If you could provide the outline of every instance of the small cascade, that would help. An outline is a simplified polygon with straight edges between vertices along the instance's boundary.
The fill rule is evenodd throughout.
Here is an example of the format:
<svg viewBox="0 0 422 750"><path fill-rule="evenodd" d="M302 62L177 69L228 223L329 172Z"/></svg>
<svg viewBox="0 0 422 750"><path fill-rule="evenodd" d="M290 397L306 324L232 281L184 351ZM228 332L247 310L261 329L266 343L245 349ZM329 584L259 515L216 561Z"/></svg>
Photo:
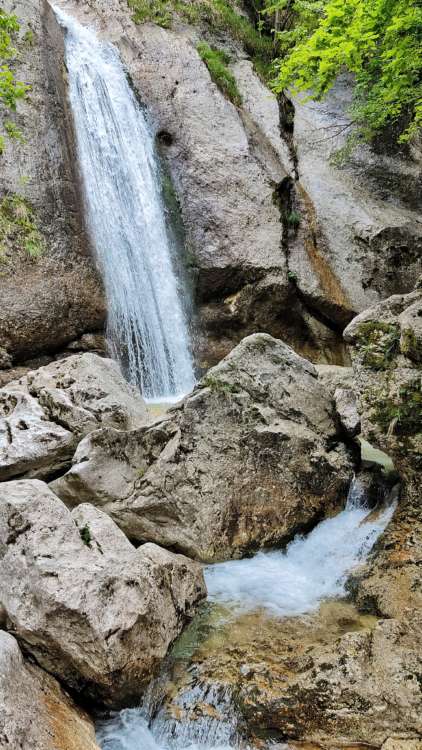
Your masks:
<svg viewBox="0 0 422 750"><path fill-rule="evenodd" d="M140 708L123 710L112 719L99 723L97 730L97 738L102 750L235 750L246 750L237 732L237 722L230 690L211 684L188 687L178 695L172 707L172 715L164 705L152 720L148 718L148 711L145 705ZM207 706L207 711L202 715L198 715L197 710L200 705Z"/></svg>
<svg viewBox="0 0 422 750"><path fill-rule="evenodd" d="M221 654L224 665L226 632L240 627L253 627L254 617L268 615L277 628L289 621L301 622L299 615L309 615L317 610L323 602L344 596L347 578L353 568L365 560L376 540L388 524L395 510L395 502L385 502L375 509L370 509L364 484L357 478L352 482L344 510L337 515L320 522L308 536L297 536L284 551L260 552L252 558L207 566L205 573L209 602L207 606L218 613L214 620L212 640L219 628L225 635L213 654ZM229 685L211 680L206 683L201 667L203 656L195 663L196 645L191 649L188 633L182 636L177 647L158 678L151 683L141 708L125 710L98 725L98 739L102 750L251 750L239 725L235 698ZM200 642L204 635L199 617L198 626L195 630ZM247 638L254 640L252 628Z"/></svg>
<svg viewBox="0 0 422 750"><path fill-rule="evenodd" d="M351 570L366 558L378 537L390 521L395 509L394 503L375 512L370 509L366 500L366 493L357 478L351 485L344 510L335 516L324 520L306 537L298 536L288 545L285 551L260 552L250 559L236 560L209 566L206 571L206 580L208 595L211 600L232 605L236 611L241 611L264 608L278 616L300 615L317 609L322 600L344 595L347 578Z"/></svg>
<svg viewBox="0 0 422 750"><path fill-rule="evenodd" d="M94 32L82 26L56 7L57 18L66 31L66 60L69 76L69 93L75 125L80 169L83 181L89 231L104 282L108 305L108 336L113 353L119 360L130 381L138 386L146 399L161 401L175 401L191 390L195 382L187 322L183 302L185 291L176 274L177 253L166 224L164 203L162 198L159 167L154 148L154 139L144 114L131 89L117 51L111 44L100 41Z"/></svg>

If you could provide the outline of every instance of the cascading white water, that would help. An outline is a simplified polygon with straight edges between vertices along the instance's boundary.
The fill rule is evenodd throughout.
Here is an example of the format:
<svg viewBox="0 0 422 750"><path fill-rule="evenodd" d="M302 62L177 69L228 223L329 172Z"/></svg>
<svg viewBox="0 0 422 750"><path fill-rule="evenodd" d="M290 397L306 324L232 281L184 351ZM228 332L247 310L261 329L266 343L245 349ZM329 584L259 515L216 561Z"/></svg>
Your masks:
<svg viewBox="0 0 422 750"><path fill-rule="evenodd" d="M159 167L154 149L154 139L143 112L130 87L117 51L111 44L101 42L93 31L82 26L60 9L55 8L57 18L66 31L66 60L69 76L69 91L76 132L79 161L86 201L88 226L104 282L108 305L108 335L114 353L120 361L130 381L138 385L145 398L158 401L176 400L191 390L195 382L187 322L182 301L183 289L175 274L176 253L166 224L164 203L161 192Z"/></svg>
<svg viewBox="0 0 422 750"><path fill-rule="evenodd" d="M247 610L266 609L270 615L284 617L301 615L314 611L324 599L344 596L347 577L351 570L366 558L378 537L386 527L396 509L394 503L377 511L371 511L365 503L365 493L356 481L351 486L345 509L336 516L322 521L307 537L297 536L284 551L260 552L252 558L208 566L205 573L209 600L229 605L228 616L235 616ZM211 718L202 726L190 728L165 726L159 715L150 723L148 709L130 709L101 724L98 731L98 739L102 750L239 750L243 743L232 738L237 735L230 711L230 700L224 705L224 696L218 707L224 721L216 722ZM189 705L190 695L182 693L183 706ZM213 701L206 695L206 700L213 706ZM199 688L205 691L206 685Z"/></svg>
<svg viewBox="0 0 422 750"><path fill-rule="evenodd" d="M365 494L355 481L351 486L345 509L334 517L324 520L306 537L298 536L290 543L285 551L262 552L249 559L225 562L208 567L205 575L208 595L211 600L231 604L236 612L264 608L278 616L300 615L315 610L324 599L341 596L346 592L344 588L349 572L360 562L366 558L378 537L388 524L396 507L392 504L380 511L372 513L365 503Z"/></svg>

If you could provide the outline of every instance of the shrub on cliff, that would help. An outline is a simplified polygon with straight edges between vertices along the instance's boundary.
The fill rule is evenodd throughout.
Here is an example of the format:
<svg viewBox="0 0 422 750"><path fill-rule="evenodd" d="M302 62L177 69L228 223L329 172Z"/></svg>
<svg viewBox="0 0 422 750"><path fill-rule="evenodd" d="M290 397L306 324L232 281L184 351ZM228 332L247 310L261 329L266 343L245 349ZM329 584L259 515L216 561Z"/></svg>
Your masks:
<svg viewBox="0 0 422 750"><path fill-rule="evenodd" d="M17 16L8 14L4 10L0 9L0 102L3 106L6 116L11 112L15 112L18 100L24 98L28 90L28 86L22 82L17 80L13 71L10 67L18 52L13 45L13 39L17 34L20 28ZM6 135L13 139L22 139L21 131L16 127L14 123L3 117L2 120L3 134L0 133L0 154L4 149Z"/></svg>
<svg viewBox="0 0 422 750"><path fill-rule="evenodd" d="M279 46L278 74L273 86L277 92L290 87L295 92L309 91L312 98L319 100L327 93L342 70L347 70L354 75L356 83L352 117L359 126L359 132L368 141L386 127L397 129L400 142L406 142L415 134L422 123L422 7L419 2L410 0L274 0L269 0L266 12L270 14L275 24L275 33Z"/></svg>

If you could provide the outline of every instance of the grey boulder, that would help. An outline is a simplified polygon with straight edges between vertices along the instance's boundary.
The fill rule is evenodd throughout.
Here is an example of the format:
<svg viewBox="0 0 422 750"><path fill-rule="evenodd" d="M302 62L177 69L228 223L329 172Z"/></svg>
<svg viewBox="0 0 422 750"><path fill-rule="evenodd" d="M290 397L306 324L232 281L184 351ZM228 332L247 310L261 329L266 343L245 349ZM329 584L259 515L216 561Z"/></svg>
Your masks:
<svg viewBox="0 0 422 750"><path fill-rule="evenodd" d="M130 429L146 422L148 418L147 409L140 395L123 378L116 363L92 353L85 353L71 356L30 372L19 381L13 382L0 389L0 479L4 480L20 476L46 478L68 466L77 444L85 435L103 425L112 426L118 429Z"/></svg>
<svg viewBox="0 0 422 750"><path fill-rule="evenodd" d="M6 627L12 630L24 649L35 657L39 664L69 687L98 702L117 707L135 701L187 620L193 613L196 602L205 595L201 567L192 561L149 544L136 550L109 517L93 506L81 505L72 514L44 483L37 480L23 480L0 484L0 605L4 612Z"/></svg>
<svg viewBox="0 0 422 750"><path fill-rule="evenodd" d="M92 433L78 447L71 470L53 483L54 490L70 506L87 500L105 510L130 537L142 541L148 540L179 550L204 562L239 557L253 549L286 541L344 498L352 469L349 457L340 439L331 396L318 381L315 367L282 342L264 334L256 334L245 339L217 366L209 371L192 395L154 425L127 433L104 429Z"/></svg>

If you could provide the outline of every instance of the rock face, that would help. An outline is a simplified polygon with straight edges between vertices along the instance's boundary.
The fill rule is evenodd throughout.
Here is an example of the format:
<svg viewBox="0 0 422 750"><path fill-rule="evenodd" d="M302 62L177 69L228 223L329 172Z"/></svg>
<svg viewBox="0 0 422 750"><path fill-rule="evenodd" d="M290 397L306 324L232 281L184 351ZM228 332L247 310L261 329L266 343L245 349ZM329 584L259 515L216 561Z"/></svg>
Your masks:
<svg viewBox="0 0 422 750"><path fill-rule="evenodd" d="M398 471L405 481L407 496L416 502L419 496L419 473L422 468L422 444L421 440L422 424L422 387L421 383L422 371L422 290L418 289L408 295L394 295L385 301L357 316L345 330L345 339L352 346L356 386L362 418L362 436L392 457Z"/></svg>
<svg viewBox="0 0 422 750"><path fill-rule="evenodd" d="M12 629L25 650L32 654L39 664L74 690L83 691L86 697L114 706L127 705L138 698L141 690L167 652L170 645L193 612L196 602L204 596L204 584L200 565L150 544L136 550L106 514L88 505L81 505L71 514L45 484L35 479L0 484L0 599L8 628Z"/></svg>
<svg viewBox="0 0 422 750"><path fill-rule="evenodd" d="M115 0L105 4L102 0L69 0L65 8L83 23L95 25L99 32L117 46L140 97L148 109L161 154L171 177L182 216L186 238L186 262L195 278L201 333L197 346L198 359L205 368L216 363L242 338L250 333L263 330L292 344L307 357L341 363L347 355L339 332L327 326L304 306L288 273L285 218L289 212L287 205L281 210L286 182L292 169L289 148L280 136L278 103L262 83L239 45L225 33L217 33L215 41L209 23L202 28L175 21L171 30L148 24L134 25L126 2ZM237 108L218 90L195 47L203 38L229 48L233 61L232 70L244 99L243 105Z"/></svg>
<svg viewBox="0 0 422 750"><path fill-rule="evenodd" d="M197 353L205 367L216 362L244 336L260 329L286 340L310 359L343 364L347 358L340 331L352 316L389 293L409 291L421 257L420 222L417 217L418 165L409 155L386 156L382 150L360 149L347 167L334 167L329 159L344 145L348 130L347 110L351 89L350 82L342 78L326 104L295 102L295 113L282 105L281 134L278 103L262 83L238 43L208 26L189 26L176 19L172 31L149 24L135 26L125 0L68 0L65 8L86 23L95 24L103 36L114 42L150 115L162 154L176 189L186 234L187 262L196 278L202 330ZM63 70L63 38L49 4L38 0L30 6L22 0L4 6L18 13L23 28L35 31L35 44L25 49L18 64L18 76L32 85L31 100L21 105L18 120L26 139L17 162L11 149L4 160L0 190L20 193L33 204L48 251L38 261L10 252L0 286L5 304L0 314L0 344L7 356L20 360L40 351L57 349L86 331L102 328L106 314L103 293L90 258L81 208L72 120L69 114ZM231 67L244 102L238 108L231 104L212 81L195 48L202 38L229 49L233 59ZM24 188L19 184L22 170L28 179ZM406 263L396 263L405 253ZM409 187L400 191L401 181Z"/></svg>
<svg viewBox="0 0 422 750"><path fill-rule="evenodd" d="M191 396L152 427L126 434L104 429L94 433L79 445L71 472L53 483L54 489L65 502L73 505L87 499L109 513L131 538L152 541L177 549L202 560L209 561L240 556L248 550L284 541L344 498L351 470L350 460L338 437L331 399L317 380L317 373L311 364L294 353L287 345L264 334L257 334L243 340L221 364L211 370Z"/></svg>
<svg viewBox="0 0 422 750"><path fill-rule="evenodd" d="M33 664L25 663L16 640L6 632L0 630L0 747L16 750L99 750L95 737L93 724L86 714L79 709L53 678Z"/></svg>
<svg viewBox="0 0 422 750"><path fill-rule="evenodd" d="M353 382L353 368L347 367L320 364L316 366L320 382L327 388L334 399L335 408L343 428L350 437L356 436L360 431L360 417L358 412Z"/></svg>
<svg viewBox="0 0 422 750"><path fill-rule="evenodd" d="M301 659L294 677L289 676L271 700L269 694L261 709L261 723L281 730L290 738L299 738L335 747L341 738L342 742L361 742L380 745L393 733L409 739L420 736L422 730L421 715L422 703L418 681L421 665L420 653L421 639L420 629L416 619L412 623L406 624L397 620L382 620L370 631L348 633L328 647L309 650Z"/></svg>
<svg viewBox="0 0 422 750"><path fill-rule="evenodd" d="M211 716L216 726L229 722L229 730L234 716L240 734L248 733L245 744L255 745L257 738L265 736L270 747L283 743L339 748L367 744L378 748L390 737L399 737L411 750L413 741L420 736L422 698L417 684L421 661L419 653L421 636L417 618L406 624L395 619L376 622L376 618L358 613L350 602L331 600L322 604L318 611L302 617L273 617L264 610L234 614L222 623L221 616L210 608L203 611L199 624L186 632L180 644L179 656L183 669L176 663L170 675L159 722L165 717L172 727L172 735L197 736L195 728ZM188 669L184 660L186 643L194 650Z"/></svg>
<svg viewBox="0 0 422 750"><path fill-rule="evenodd" d="M74 173L75 160L72 132L63 103L63 40L56 27L51 9L44 0L32 2L5 0L4 9L17 15L21 23L20 55L14 66L16 77L31 86L31 94L27 101L20 103L16 121L23 133L26 142L9 144L3 156L0 181L0 200L6 195L17 195L29 201L45 244L44 253L36 259L6 242L6 251L2 258L2 273L0 277L0 344L12 359L20 360L38 353L57 349L86 331L103 328L106 312L102 288L90 256L79 203L77 179ZM22 39L29 29L33 35L32 42Z"/></svg>
<svg viewBox="0 0 422 750"><path fill-rule="evenodd" d="M289 269L295 274L297 287L306 304L336 325L343 327L354 315L393 293L410 292L420 269L422 254L422 225L418 209L418 195L421 189L420 159L400 152L395 141L357 148L342 165L333 163L337 153L347 147L347 138L352 132L348 111L353 89L351 79L342 75L324 102L307 102L300 98L294 102L294 128L291 141L297 160L297 179L291 198L301 221L295 236L290 238ZM284 121L292 117L291 108L285 106Z"/></svg>
<svg viewBox="0 0 422 750"><path fill-rule="evenodd" d="M408 612L417 611L422 604L420 588L420 566L422 558L422 526L420 510L420 474L422 467L422 386L421 381L422 321L422 291L418 289L407 295L395 295L355 318L345 331L346 340L352 345L356 387L361 415L362 436L389 455L403 480L403 486L401 503L393 521L378 543L375 557L370 566L357 574L353 588L360 606L387 616L399 617Z"/></svg>
<svg viewBox="0 0 422 750"><path fill-rule="evenodd" d="M186 261L196 281L201 331L197 346L198 359L205 368L219 361L244 335L263 330L286 341L312 360L341 364L348 363L340 332L352 316L389 293L408 291L421 258L420 225L417 215L418 164L410 158L361 148L347 167L335 168L329 160L348 134L346 110L352 87L342 78L327 104L296 103L295 112L282 106L281 134L278 103L262 83L238 43L209 25L190 26L176 18L171 31L151 24L134 25L126 0L67 0L65 8L84 23L95 24L101 34L116 44L142 101L147 106L160 150L175 188L186 233ZM105 316L104 296L89 254L78 181L72 119L68 111L63 58L63 35L47 2L36 0L29 9L27 2L6 3L35 34L35 41L20 58L17 74L32 86L31 100L22 104L18 119L28 143L19 147L19 167L11 149L4 160L0 190L21 193L33 204L48 250L37 262L21 253L9 253L0 288L5 303L0 314L0 345L9 359L21 360L43 350L55 350L87 331L102 328ZM233 73L244 102L238 108L228 101L213 82L195 47L204 38L231 51ZM19 183L22 171L29 178L23 189ZM406 255L406 263L398 264L399 255ZM407 193L398 188L405 181Z"/></svg>
<svg viewBox="0 0 422 750"><path fill-rule="evenodd" d="M9 384L0 390L0 480L20 476L44 478L66 468L78 442L87 434L101 425L106 425L121 429L130 429L148 421L147 410L141 397L123 378L116 363L90 353L75 355L30 372L19 381Z"/></svg>

